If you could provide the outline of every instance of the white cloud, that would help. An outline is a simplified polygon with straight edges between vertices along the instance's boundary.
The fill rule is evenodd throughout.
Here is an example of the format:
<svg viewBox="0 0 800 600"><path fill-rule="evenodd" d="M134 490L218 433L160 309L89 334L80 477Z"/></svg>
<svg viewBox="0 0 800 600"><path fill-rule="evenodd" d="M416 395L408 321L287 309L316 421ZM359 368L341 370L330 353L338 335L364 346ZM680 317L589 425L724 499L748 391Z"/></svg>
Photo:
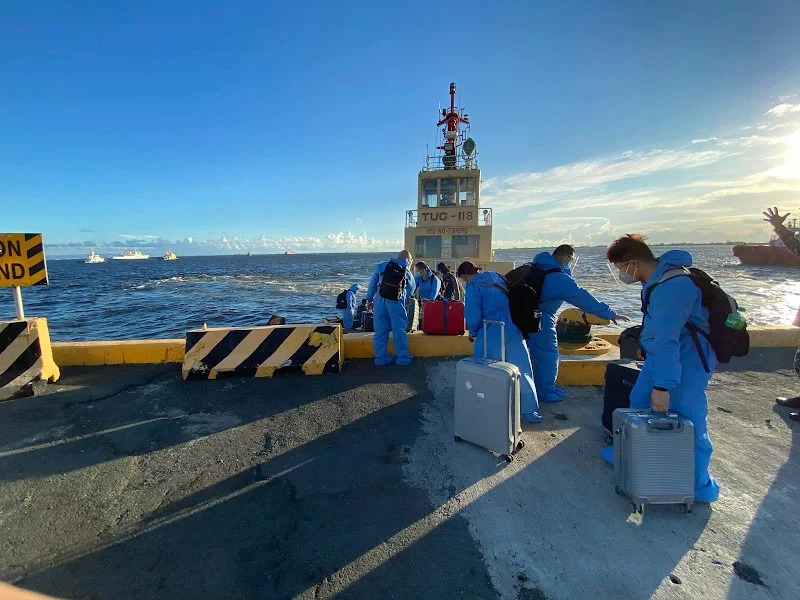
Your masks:
<svg viewBox="0 0 800 600"><path fill-rule="evenodd" d="M792 104L784 102L770 108L765 114L769 116L777 117L781 117L791 113L795 113L800 112L800 104Z"/></svg>
<svg viewBox="0 0 800 600"><path fill-rule="evenodd" d="M125 241L88 240L63 244L47 244L48 250L79 253L95 247L98 251L137 247L143 249L160 250L170 247L178 254L218 254L251 252L256 253L281 253L289 250L311 252L344 252L348 251L365 252L387 249L398 250L403 246L402 240L377 239L364 232L358 235L349 231L330 234L322 238L310 236L269 237L265 235L253 238L224 235L218 238L198 239L190 236L184 239L171 240L157 236L137 237L125 235Z"/></svg>
<svg viewBox="0 0 800 600"><path fill-rule="evenodd" d="M360 218L356 218L356 222L357 224L361 224L363 221L364 220Z"/></svg>
<svg viewBox="0 0 800 600"><path fill-rule="evenodd" d="M691 144L700 144L707 143L712 141L716 141L719 139L716 137L707 137L709 138L705 138L693 139L691 140Z"/></svg>
<svg viewBox="0 0 800 600"><path fill-rule="evenodd" d="M498 212L505 212L525 207L548 203L561 198L594 189L601 185L678 169L689 169L714 163L729 155L725 150L704 150L698 151L654 149L647 152L628 151L615 156L573 163L552 168L546 171L514 175L501 180L493 179L484 185L483 198Z"/></svg>
<svg viewBox="0 0 800 600"><path fill-rule="evenodd" d="M118 237L125 239L151 240L158 239L159 236L147 234L118 234Z"/></svg>

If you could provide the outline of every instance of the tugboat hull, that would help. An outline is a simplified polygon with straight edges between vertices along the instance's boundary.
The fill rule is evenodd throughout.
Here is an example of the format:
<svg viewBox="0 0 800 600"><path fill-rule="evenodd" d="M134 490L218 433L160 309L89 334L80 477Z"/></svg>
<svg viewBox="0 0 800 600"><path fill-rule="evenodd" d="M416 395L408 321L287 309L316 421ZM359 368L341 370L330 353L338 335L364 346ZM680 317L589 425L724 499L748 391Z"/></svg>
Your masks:
<svg viewBox="0 0 800 600"><path fill-rule="evenodd" d="M738 245L733 247L733 253L740 261L741 265L760 265L775 266L800 267L800 258L784 247L773 245Z"/></svg>

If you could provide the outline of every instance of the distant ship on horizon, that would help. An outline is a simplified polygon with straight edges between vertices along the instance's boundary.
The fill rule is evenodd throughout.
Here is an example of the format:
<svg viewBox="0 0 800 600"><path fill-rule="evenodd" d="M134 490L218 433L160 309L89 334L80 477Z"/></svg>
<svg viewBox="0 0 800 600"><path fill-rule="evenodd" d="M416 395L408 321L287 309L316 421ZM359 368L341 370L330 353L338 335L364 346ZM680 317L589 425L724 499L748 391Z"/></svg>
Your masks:
<svg viewBox="0 0 800 600"><path fill-rule="evenodd" d="M114 260L140 260L149 259L149 255L143 254L137 249L132 251L130 250L126 253L120 253L119 255L111 257Z"/></svg>

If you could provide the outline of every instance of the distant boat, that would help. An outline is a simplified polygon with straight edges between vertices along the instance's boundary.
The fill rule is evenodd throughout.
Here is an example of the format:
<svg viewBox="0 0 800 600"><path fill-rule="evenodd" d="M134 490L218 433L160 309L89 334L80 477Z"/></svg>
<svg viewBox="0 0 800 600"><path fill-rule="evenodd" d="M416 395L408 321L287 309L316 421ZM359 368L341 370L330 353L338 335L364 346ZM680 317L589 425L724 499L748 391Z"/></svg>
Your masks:
<svg viewBox="0 0 800 600"><path fill-rule="evenodd" d="M149 255L144 254L137 250L130 251L130 250L126 253L122 253L116 256L110 257L114 260L140 260L149 259Z"/></svg>
<svg viewBox="0 0 800 600"><path fill-rule="evenodd" d="M791 267L800 267L800 258L787 248L780 239L774 237L766 244L752 244L740 243L733 247L732 252L740 261L742 265L776 266ZM787 228L795 237L800 237L800 224L796 219L788 223Z"/></svg>
<svg viewBox="0 0 800 600"><path fill-rule="evenodd" d="M252 253L250 252L248 252L247 255L248 257L252 257Z"/></svg>
<svg viewBox="0 0 800 600"><path fill-rule="evenodd" d="M169 248L166 253L162 258L162 260L176 260L178 259L177 255L173 252L172 253L171 248Z"/></svg>
<svg viewBox="0 0 800 600"><path fill-rule="evenodd" d="M98 255L94 252L94 248L92 248L91 253L87 257L85 261L86 264L93 264L102 263L106 261L102 256Z"/></svg>
<svg viewBox="0 0 800 600"><path fill-rule="evenodd" d="M295 251L289 250L284 252L285 255L295 255L296 253Z"/></svg>

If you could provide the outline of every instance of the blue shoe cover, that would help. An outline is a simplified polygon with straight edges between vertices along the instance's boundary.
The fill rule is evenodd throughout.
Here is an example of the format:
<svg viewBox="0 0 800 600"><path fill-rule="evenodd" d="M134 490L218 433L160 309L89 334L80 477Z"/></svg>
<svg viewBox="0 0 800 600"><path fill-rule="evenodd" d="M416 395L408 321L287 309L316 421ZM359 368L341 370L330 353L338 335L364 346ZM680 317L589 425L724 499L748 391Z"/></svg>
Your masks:
<svg viewBox="0 0 800 600"><path fill-rule="evenodd" d="M528 423L539 423L543 420L541 416L536 412L531 413L526 413L521 415L522 421Z"/></svg>
<svg viewBox="0 0 800 600"><path fill-rule="evenodd" d="M600 453L603 459L607 461L610 465L614 465L614 446L609 446L601 449Z"/></svg>

